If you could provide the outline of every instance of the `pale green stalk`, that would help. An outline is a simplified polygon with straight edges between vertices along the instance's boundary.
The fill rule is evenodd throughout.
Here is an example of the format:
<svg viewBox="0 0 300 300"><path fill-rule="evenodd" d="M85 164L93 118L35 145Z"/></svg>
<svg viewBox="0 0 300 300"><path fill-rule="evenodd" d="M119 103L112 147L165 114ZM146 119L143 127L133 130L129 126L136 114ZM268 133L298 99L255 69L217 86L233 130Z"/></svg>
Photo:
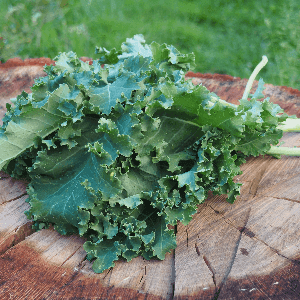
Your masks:
<svg viewBox="0 0 300 300"><path fill-rule="evenodd" d="M294 147L295 148L285 147L271 146L271 149L265 154L274 155L281 155L296 156L300 156L300 148ZM247 83L242 99L246 99L247 100L249 93L252 87L253 82L255 78L261 69L267 64L268 60L266 56L262 56L262 60L256 67L252 73ZM289 118L284 122L283 121L282 125L278 125L277 128L280 129L285 132L300 132L300 119ZM213 101L210 101L210 106L214 105L214 103L218 101L227 106L231 106L238 107L235 105L227 102L221 99L220 99L213 97L212 98Z"/></svg>
<svg viewBox="0 0 300 300"><path fill-rule="evenodd" d="M300 132L300 119L287 118L286 121L284 121L282 125L278 125L277 128L280 129L285 132Z"/></svg>
<svg viewBox="0 0 300 300"><path fill-rule="evenodd" d="M300 148L294 147L296 148L284 147L271 146L270 150L266 152L266 154L271 155L279 155L296 156L300 156Z"/></svg>
<svg viewBox="0 0 300 300"><path fill-rule="evenodd" d="M247 99L248 97L248 95L252 87L253 82L255 79L257 75L263 67L267 64L268 60L266 56L262 56L262 60L256 67L252 73L247 83L242 99Z"/></svg>
<svg viewBox="0 0 300 300"><path fill-rule="evenodd" d="M295 147L293 148L287 147L271 146L271 149L265 154L274 155L279 155L296 156L300 156L300 147ZM277 128L282 130L284 132L300 132L300 119L288 118L282 125L278 125Z"/></svg>

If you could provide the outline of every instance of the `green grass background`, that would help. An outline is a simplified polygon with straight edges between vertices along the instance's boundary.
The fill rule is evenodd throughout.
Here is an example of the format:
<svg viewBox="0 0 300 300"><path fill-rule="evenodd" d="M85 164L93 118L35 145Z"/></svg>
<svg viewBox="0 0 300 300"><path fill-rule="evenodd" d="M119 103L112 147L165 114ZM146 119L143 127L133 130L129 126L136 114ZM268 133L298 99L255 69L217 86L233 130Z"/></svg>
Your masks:
<svg viewBox="0 0 300 300"><path fill-rule="evenodd" d="M2 63L13 57L27 58L44 57L54 58L60 52L74 51L79 56L85 56L97 59L94 46L101 46L109 50L113 48L120 49L121 43L139 33L143 34L148 44L153 42L172 44L182 53L195 52L197 68L193 72L227 74L247 79L264 54L268 57L269 62L260 73L257 79L262 76L265 82L300 89L300 62L299 57L300 19L299 0L234 0L230 1L218 0L153 0L149 1L131 0L0 0L0 58Z"/></svg>

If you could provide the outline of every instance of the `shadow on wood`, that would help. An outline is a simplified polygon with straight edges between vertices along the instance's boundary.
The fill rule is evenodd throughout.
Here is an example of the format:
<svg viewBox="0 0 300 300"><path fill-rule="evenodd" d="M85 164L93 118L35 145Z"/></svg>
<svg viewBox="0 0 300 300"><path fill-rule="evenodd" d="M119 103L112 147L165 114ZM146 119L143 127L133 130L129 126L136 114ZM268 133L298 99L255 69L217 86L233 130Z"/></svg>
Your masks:
<svg viewBox="0 0 300 300"><path fill-rule="evenodd" d="M226 196L214 196L210 193L208 199L200 205L191 222L185 227L179 221L176 234L177 248L166 255L166 260L146 260L139 256L128 262L119 259L114 267L98 275L92 271L92 263L85 259L86 254L82 246L86 239L75 235L63 237L51 228L37 232L31 229L32 221L28 220L23 212L31 207L26 202L26 182L14 179L0 171L0 299L148 299L300 299L300 233L300 158L283 156L280 160L267 156L249 157L241 167L243 174L235 177L235 181L243 182L241 194L233 205L226 202ZM31 60L12 59L0 66L0 120L5 115L5 104L24 90L29 93L35 78L47 75L43 71L43 66L54 62L49 59L42 58ZM185 78L193 78L193 84L202 84L228 102L237 104L243 93L247 80L224 75L201 74L189 72ZM290 115L295 114L300 118L300 91L266 84L264 95L270 97L270 101L279 104ZM300 135L296 133L284 133L285 146L300 146ZM251 94L255 90L259 82L255 81Z"/></svg>

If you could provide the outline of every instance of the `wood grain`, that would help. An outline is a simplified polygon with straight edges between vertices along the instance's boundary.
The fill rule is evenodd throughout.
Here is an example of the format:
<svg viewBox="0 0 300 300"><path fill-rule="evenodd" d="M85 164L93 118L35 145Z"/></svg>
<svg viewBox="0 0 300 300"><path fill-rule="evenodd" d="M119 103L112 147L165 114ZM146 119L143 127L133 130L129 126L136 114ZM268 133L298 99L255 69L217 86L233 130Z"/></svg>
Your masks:
<svg viewBox="0 0 300 300"><path fill-rule="evenodd" d="M84 258L86 254L82 246L86 239L75 235L63 237L51 228L35 232L31 228L32 222L23 214L30 206L25 202L27 182L14 180L2 172L0 182L0 299L170 299L300 299L299 265L300 259L300 230L300 158L283 156L280 160L267 156L247 157L247 162L241 166L243 174L235 177L235 181L243 182L241 194L234 204L229 204L224 196L213 196L211 192L206 202L198 206L198 210L189 224L185 226L178 222L176 234L177 248L166 255L166 260L148 260L138 257L129 262L122 260L117 261L115 267L98 274L93 272L91 263ZM46 75L43 71L43 65L54 62L43 58L24 62L16 58L0 66L0 119L5 115L5 103L23 91L29 92L35 78ZM227 75L188 73L186 78L193 78L193 84L202 84L228 102L237 104L243 93L247 80L232 77ZM290 115L295 114L300 118L300 91L268 84L264 94L270 97L270 101L277 103ZM284 133L285 146L300 146L300 133Z"/></svg>

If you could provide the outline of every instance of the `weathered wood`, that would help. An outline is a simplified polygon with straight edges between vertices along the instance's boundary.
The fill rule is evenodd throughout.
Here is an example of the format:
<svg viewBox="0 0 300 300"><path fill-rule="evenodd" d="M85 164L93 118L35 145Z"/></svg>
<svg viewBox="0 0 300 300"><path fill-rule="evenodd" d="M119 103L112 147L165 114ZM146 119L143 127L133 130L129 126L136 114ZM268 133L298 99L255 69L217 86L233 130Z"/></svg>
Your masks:
<svg viewBox="0 0 300 300"><path fill-rule="evenodd" d="M241 193L234 205L227 203L224 196L214 196L210 193L208 199L198 207L198 211L188 226L183 226L179 221L177 228L177 248L167 255L165 260L145 260L140 256L127 263L124 259L117 261L115 266L99 275L93 272L91 263L84 258L86 254L82 246L86 239L75 235L63 237L51 228L35 232L31 228L32 222L26 218L23 212L31 207L26 202L26 182L14 180L2 172L0 182L0 299L249 299L296 299L300 297L299 266L300 230L300 157L283 157L279 160L268 156L255 158L250 156L242 167L243 174L235 177L235 181L243 182ZM6 101L24 91L29 92L34 78L45 75L42 65L54 62L44 59L24 62L16 59L0 66L0 119L4 116ZM225 75L188 73L195 84L202 83L226 101L237 104L243 93L247 81ZM300 118L300 92L289 88L266 85L265 95L270 97L270 101L277 103L289 114L295 114ZM296 133L285 133L282 140L286 142L284 146L300 146L300 136Z"/></svg>

